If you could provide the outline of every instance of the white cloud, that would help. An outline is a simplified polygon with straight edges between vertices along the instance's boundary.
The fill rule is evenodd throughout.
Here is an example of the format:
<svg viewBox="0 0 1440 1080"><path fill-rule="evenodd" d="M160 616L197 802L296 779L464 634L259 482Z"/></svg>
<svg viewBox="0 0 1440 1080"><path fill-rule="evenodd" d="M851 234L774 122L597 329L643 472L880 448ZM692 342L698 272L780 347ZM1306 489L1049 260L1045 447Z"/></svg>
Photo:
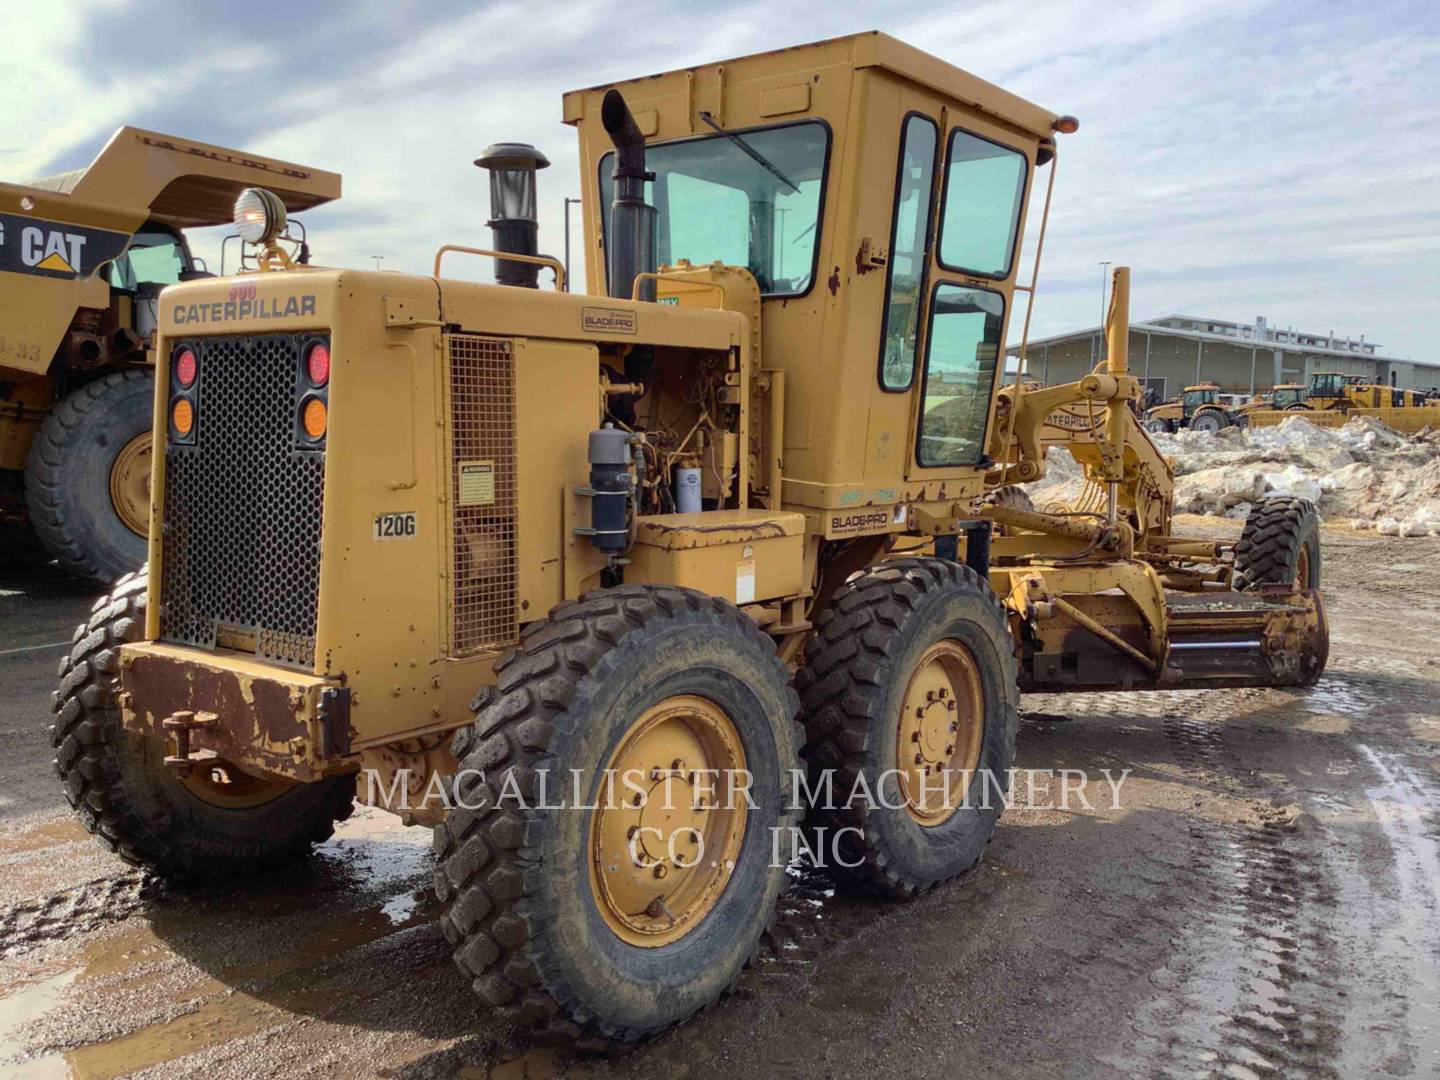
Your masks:
<svg viewBox="0 0 1440 1080"><path fill-rule="evenodd" d="M286 38L314 39L316 61L276 60L269 41L194 57L174 49L169 58L97 72L68 63L94 3L32 6L13 28L0 16L8 40L24 39L6 83L16 85L0 176L15 178L123 121L138 122L161 101L186 100L197 126L179 132L206 138L206 118L235 112L234 103L206 90L207 70L250 71L254 97L246 106L258 128L245 147L340 171L345 175L345 200L308 216L317 261L367 266L381 253L388 268L427 272L434 248L443 241L487 245L487 187L471 161L489 141L524 139L540 145L554 164L541 174L542 248L560 252L562 196L581 194L573 130L559 123L561 91L878 26L1047 107L1079 115L1081 133L1064 139L1033 334L1047 334L1096 322L1101 258L1133 266L1136 317L1176 310L1368 335L1396 354L1440 359L1432 342L1433 300L1440 289L1440 165L1430 152L1440 97L1440 9L1430 2L1306 6L1251 0L1120 5L1109 2L839 4L788 9L754 1L706 11L702 24L691 6L636 8L597 1L511 0L447 13L427 5L355 7L351 53L327 52L334 25L284 26ZM457 273L489 273L480 259L454 263ZM1030 249L1038 226L1038 201L1031 218Z"/></svg>

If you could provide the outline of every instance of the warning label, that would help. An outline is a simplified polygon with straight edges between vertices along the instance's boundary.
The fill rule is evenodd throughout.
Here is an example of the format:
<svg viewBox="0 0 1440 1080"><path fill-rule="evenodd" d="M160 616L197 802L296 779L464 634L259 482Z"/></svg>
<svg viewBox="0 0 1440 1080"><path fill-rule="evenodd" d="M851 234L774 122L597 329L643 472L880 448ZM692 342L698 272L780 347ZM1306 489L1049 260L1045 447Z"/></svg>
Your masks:
<svg viewBox="0 0 1440 1080"><path fill-rule="evenodd" d="M737 561L736 568L736 604L743 604L755 602L756 586L756 564L753 558Z"/></svg>
<svg viewBox="0 0 1440 1080"><path fill-rule="evenodd" d="M495 503L495 469L493 461L461 461L458 466L458 504L464 506L486 505Z"/></svg>

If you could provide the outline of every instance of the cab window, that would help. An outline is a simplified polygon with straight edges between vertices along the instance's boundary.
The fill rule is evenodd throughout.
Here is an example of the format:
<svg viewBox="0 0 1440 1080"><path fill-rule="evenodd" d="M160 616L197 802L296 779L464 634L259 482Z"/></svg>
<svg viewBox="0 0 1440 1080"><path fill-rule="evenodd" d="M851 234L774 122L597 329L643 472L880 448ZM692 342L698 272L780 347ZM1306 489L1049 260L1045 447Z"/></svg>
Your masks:
<svg viewBox="0 0 1440 1080"><path fill-rule="evenodd" d="M1004 308L1003 296L996 292L941 283L933 290L926 344L924 374L917 453L919 464L929 467L975 466L982 459L1000 343Z"/></svg>
<svg viewBox="0 0 1440 1080"><path fill-rule="evenodd" d="M882 317L880 371L882 389L901 392L912 385L928 240L938 129L933 119L913 113L905 120L901 142L887 278L886 301Z"/></svg>
<svg viewBox="0 0 1440 1080"><path fill-rule="evenodd" d="M1184 404L1187 409L1192 409L1204 404L1213 403L1216 399L1216 391L1212 389L1203 389L1184 391Z"/></svg>
<svg viewBox="0 0 1440 1080"><path fill-rule="evenodd" d="M683 259L700 265L718 260L747 268L755 277L764 296L800 296L813 285L829 140L828 127L813 120L771 128L747 130L646 146L646 166L656 177L646 184L646 200L658 210L657 239L658 261L670 266ZM613 196L614 151L602 155L599 164L602 228L608 229L609 206Z"/></svg>
<svg viewBox="0 0 1440 1080"><path fill-rule="evenodd" d="M180 280L181 273L191 268L188 253L180 237L167 229L148 227L136 233L125 253L106 266L105 275L112 287L132 291L141 283L174 284Z"/></svg>
<svg viewBox="0 0 1440 1080"><path fill-rule="evenodd" d="M958 129L951 133L947 149L938 257L944 267L1002 279L1010 274L1026 178L1026 157L1020 152Z"/></svg>

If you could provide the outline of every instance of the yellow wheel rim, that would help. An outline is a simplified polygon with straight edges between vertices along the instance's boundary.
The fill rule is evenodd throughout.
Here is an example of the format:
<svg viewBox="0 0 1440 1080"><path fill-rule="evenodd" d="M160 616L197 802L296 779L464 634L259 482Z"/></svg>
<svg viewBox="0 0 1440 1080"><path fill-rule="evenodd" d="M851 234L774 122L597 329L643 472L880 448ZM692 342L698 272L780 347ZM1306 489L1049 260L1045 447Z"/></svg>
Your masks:
<svg viewBox="0 0 1440 1080"><path fill-rule="evenodd" d="M109 488L112 504L117 515L126 527L141 537L148 536L150 504L151 462L153 440L151 432L147 431L136 436L125 445L112 463L109 479Z"/></svg>
<svg viewBox="0 0 1440 1080"><path fill-rule="evenodd" d="M929 647L916 666L905 691L897 732L896 763L908 814L923 827L935 827L947 821L960 806L979 763L984 732L984 715L979 670L967 646L948 638Z"/></svg>
<svg viewBox="0 0 1440 1080"><path fill-rule="evenodd" d="M182 785L194 796L207 804L225 809L246 809L262 805L284 793L291 785L283 782L264 780L243 772L221 759L215 759L197 763L181 780Z"/></svg>
<svg viewBox="0 0 1440 1080"><path fill-rule="evenodd" d="M1294 588L1301 590L1309 589L1310 567L1310 559L1307 548L1302 544L1297 558Z"/></svg>
<svg viewBox="0 0 1440 1080"><path fill-rule="evenodd" d="M628 730L608 762L590 825L590 880L601 916L615 935L632 946L657 947L674 942L694 930L717 903L733 873L744 836L747 817L745 756L736 728L726 713L714 703L696 696L678 694L645 711Z"/></svg>

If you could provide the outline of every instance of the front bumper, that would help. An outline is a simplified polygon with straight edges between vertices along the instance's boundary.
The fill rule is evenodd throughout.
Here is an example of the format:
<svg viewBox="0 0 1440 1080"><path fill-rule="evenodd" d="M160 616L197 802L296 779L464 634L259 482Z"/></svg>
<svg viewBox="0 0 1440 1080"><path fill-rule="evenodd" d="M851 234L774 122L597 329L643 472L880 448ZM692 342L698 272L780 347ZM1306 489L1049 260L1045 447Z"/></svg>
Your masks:
<svg viewBox="0 0 1440 1080"><path fill-rule="evenodd" d="M250 658L155 642L122 645L120 656L120 705L126 730L163 739L168 748L166 763L183 774L216 758L255 776L310 782L355 768L350 755L350 691L335 680L276 667Z"/></svg>

